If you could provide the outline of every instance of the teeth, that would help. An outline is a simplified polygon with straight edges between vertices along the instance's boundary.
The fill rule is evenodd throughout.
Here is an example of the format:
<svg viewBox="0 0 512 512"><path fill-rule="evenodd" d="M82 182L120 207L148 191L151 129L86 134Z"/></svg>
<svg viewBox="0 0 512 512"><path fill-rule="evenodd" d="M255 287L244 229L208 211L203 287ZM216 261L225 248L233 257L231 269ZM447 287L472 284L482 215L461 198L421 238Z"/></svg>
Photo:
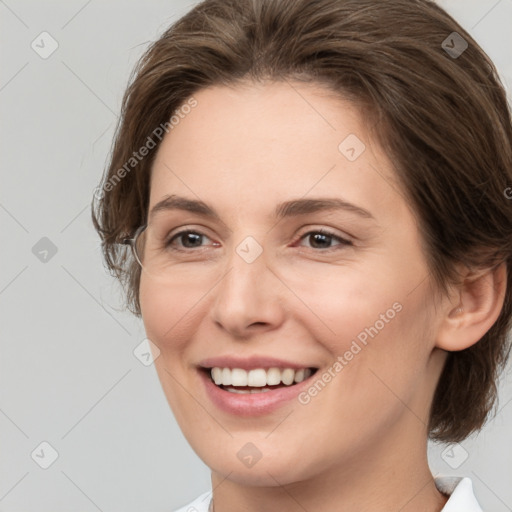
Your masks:
<svg viewBox="0 0 512 512"><path fill-rule="evenodd" d="M248 372L247 377L247 385L254 387L262 387L266 386L267 382L267 372L263 369L253 369ZM233 370L234 373L237 370ZM242 371L244 370L239 370Z"/></svg>
<svg viewBox="0 0 512 512"><path fill-rule="evenodd" d="M236 388L230 387L226 387L225 390L233 393L242 394L251 394L265 392L271 391L271 389L269 388L255 388L251 390L241 390Z"/></svg>
<svg viewBox="0 0 512 512"><path fill-rule="evenodd" d="M305 378L305 369L301 369L297 371L296 371L294 375L294 381L297 383L302 382Z"/></svg>
<svg viewBox="0 0 512 512"><path fill-rule="evenodd" d="M293 384L295 375L295 370L291 369L284 369L281 374L281 378L282 382L286 385L290 385Z"/></svg>
<svg viewBox="0 0 512 512"><path fill-rule="evenodd" d="M248 374L245 370L237 368L231 370L231 380L230 384L233 386L246 386L248 385L247 380L248 382ZM224 377L224 372L228 369L223 369L223 375Z"/></svg>
<svg viewBox="0 0 512 512"><path fill-rule="evenodd" d="M230 385L232 384L231 379L231 371L228 369L230 368L226 368L220 371L222 372L221 375L222 383L225 383L225 385Z"/></svg>
<svg viewBox="0 0 512 512"><path fill-rule="evenodd" d="M266 384L269 385L275 385L280 384L281 380L281 372L279 368L271 368L266 372L267 378L266 376L267 380Z"/></svg>
<svg viewBox="0 0 512 512"><path fill-rule="evenodd" d="M238 368L231 369L226 368L215 367L211 369L211 376L216 385L231 386L248 386L258 388L275 385L282 383L288 386L294 383L299 383L308 378L312 373L309 368L304 368L297 370L290 368L282 369L273 367L266 370L262 368L254 369L248 371ZM239 390L232 388L228 388L229 391L244 393L259 392L268 390Z"/></svg>

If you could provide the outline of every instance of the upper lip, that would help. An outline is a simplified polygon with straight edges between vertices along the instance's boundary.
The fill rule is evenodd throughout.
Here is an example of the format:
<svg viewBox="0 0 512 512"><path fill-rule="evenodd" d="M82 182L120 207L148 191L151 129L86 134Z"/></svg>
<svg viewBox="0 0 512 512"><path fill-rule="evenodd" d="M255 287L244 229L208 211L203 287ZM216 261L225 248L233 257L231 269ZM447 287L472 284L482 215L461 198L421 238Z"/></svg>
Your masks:
<svg viewBox="0 0 512 512"><path fill-rule="evenodd" d="M254 355L246 358L225 355L205 359L199 362L199 367L208 369L213 367L228 368L238 368L248 370L259 368L270 368L275 367L284 369L285 368L299 369L306 368L315 368L311 364L305 363L299 363L271 357Z"/></svg>

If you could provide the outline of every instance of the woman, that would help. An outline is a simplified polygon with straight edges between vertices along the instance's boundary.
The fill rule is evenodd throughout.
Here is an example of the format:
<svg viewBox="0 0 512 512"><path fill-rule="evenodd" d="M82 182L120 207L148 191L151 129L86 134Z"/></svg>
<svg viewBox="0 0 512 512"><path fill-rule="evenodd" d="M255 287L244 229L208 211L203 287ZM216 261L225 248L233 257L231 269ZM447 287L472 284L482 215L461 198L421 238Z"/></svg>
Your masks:
<svg viewBox="0 0 512 512"><path fill-rule="evenodd" d="M431 475L427 460L427 439L457 443L482 427L496 398L496 381L511 349L506 337L512 319L512 203L506 195L512 183L512 125L506 97L493 64L477 44L449 15L429 0L207 0L190 11L151 46L139 64L126 94L111 159L93 215L110 269L126 286L128 305L143 320L163 390L186 439L212 472L212 489L180 511L421 511L480 510L469 478L448 479Z"/></svg>

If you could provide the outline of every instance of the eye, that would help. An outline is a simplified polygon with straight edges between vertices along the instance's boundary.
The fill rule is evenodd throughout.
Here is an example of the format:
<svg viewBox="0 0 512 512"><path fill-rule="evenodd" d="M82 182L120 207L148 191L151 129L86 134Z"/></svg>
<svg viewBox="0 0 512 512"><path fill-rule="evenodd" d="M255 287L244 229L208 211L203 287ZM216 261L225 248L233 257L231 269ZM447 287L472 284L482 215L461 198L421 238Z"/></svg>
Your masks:
<svg viewBox="0 0 512 512"><path fill-rule="evenodd" d="M351 242L332 233L326 230L317 230L308 232L301 236L300 241L309 241L309 247L316 249L330 249L334 248L338 246L343 246L352 245ZM298 245L303 245L302 243Z"/></svg>
<svg viewBox="0 0 512 512"><path fill-rule="evenodd" d="M208 240L213 243L210 245L219 245L215 242L212 242L210 238L203 234L199 232L190 230L184 230L177 233L170 238L166 244L167 248L168 247L179 249L192 249L197 248L204 247L203 241ZM175 242L179 241L179 243Z"/></svg>

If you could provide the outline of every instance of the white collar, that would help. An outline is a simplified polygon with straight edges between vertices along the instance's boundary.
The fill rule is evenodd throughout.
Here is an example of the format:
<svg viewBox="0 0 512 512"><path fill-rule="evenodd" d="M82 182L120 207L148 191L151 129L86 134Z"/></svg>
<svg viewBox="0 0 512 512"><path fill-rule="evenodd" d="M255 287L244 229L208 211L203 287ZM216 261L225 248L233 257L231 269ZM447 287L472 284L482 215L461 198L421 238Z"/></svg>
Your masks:
<svg viewBox="0 0 512 512"><path fill-rule="evenodd" d="M441 492L450 496L441 512L483 512L482 509L477 501L473 491L473 487L471 479L467 477L442 476L434 478L436 487Z"/></svg>

